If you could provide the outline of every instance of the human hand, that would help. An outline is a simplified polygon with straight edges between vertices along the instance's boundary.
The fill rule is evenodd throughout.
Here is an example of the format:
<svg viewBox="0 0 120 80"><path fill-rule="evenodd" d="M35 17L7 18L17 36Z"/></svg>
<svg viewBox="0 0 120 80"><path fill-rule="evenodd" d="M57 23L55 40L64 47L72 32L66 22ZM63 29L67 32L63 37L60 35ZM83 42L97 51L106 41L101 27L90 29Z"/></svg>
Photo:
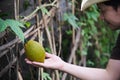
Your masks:
<svg viewBox="0 0 120 80"><path fill-rule="evenodd" d="M47 53L46 54L46 58L44 62L44 63L37 62L28 60L29 59L25 59L26 63L30 64L37 67L41 67L53 69L58 69L58 70L62 68L65 62L62 60L61 59L61 58L53 54Z"/></svg>

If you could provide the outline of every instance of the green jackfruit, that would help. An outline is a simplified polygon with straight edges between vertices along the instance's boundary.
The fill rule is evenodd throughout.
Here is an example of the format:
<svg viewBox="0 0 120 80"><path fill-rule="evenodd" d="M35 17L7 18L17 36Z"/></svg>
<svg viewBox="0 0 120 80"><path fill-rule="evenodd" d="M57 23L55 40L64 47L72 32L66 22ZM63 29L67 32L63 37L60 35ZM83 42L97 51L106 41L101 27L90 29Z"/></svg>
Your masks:
<svg viewBox="0 0 120 80"><path fill-rule="evenodd" d="M40 62L44 63L45 55L45 51L42 45L36 41L32 40L30 40L26 42L24 48L25 46L25 53L27 58L32 61Z"/></svg>

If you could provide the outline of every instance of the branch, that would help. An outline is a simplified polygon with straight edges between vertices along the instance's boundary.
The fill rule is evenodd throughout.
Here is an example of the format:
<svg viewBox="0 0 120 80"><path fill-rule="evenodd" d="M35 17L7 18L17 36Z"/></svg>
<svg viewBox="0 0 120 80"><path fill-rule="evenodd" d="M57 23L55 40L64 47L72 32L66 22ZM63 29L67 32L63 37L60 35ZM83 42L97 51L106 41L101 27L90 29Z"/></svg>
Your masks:
<svg viewBox="0 0 120 80"><path fill-rule="evenodd" d="M30 19L31 17L35 16L35 15L38 11L44 7L53 6L54 7L58 7L55 5L56 1L56 0L52 3L48 4L44 4L37 7L36 8L32 13L22 19L21 21L26 21Z"/></svg>

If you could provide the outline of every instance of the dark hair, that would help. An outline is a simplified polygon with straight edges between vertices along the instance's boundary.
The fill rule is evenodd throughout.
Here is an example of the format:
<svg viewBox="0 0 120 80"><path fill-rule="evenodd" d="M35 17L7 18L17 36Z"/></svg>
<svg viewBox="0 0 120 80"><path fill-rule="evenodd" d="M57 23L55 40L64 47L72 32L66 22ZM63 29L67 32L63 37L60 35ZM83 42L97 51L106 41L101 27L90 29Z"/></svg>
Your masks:
<svg viewBox="0 0 120 80"><path fill-rule="evenodd" d="M109 6L111 6L115 9L117 10L117 9L120 5L120 0L112 0L108 1L102 3Z"/></svg>

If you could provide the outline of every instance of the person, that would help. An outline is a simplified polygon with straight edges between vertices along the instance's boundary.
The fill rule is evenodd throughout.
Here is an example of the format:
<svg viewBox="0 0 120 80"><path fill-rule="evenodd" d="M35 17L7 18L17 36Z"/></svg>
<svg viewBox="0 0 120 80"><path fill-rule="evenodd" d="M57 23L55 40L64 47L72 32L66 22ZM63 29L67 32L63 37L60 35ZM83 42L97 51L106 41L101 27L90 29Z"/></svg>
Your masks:
<svg viewBox="0 0 120 80"><path fill-rule="evenodd" d="M25 59L26 63L30 64L34 66L47 68L59 70L70 74L78 78L85 80L119 80L120 78L120 34L119 34L117 39L116 44L111 53L111 56L105 69L99 68L84 67L75 65L74 64L70 64L64 61L59 57L53 54L50 54L46 52L46 57L48 58L46 58L44 63L36 62L33 61L33 62L27 59ZM82 0L81 9L83 11L89 7L90 6L94 4L98 4L97 5L100 10L100 18L106 21L109 26L112 30L118 30L120 27L120 0Z"/></svg>

